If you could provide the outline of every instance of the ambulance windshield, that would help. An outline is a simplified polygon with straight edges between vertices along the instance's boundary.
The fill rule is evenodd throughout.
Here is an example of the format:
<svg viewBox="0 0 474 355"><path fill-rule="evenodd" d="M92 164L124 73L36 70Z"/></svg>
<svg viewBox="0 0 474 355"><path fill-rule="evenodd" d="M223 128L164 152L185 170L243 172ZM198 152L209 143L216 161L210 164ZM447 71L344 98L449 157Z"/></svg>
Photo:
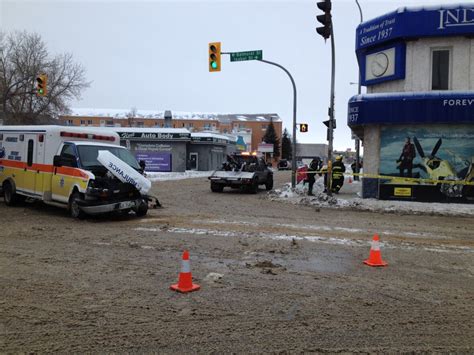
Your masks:
<svg viewBox="0 0 474 355"><path fill-rule="evenodd" d="M83 168L88 169L99 166L102 167L102 165L97 159L99 150L106 150L110 152L117 157L129 165L136 170L140 170L140 166L135 158L127 149L119 147L115 147L94 145L80 145L77 147L80 160Z"/></svg>

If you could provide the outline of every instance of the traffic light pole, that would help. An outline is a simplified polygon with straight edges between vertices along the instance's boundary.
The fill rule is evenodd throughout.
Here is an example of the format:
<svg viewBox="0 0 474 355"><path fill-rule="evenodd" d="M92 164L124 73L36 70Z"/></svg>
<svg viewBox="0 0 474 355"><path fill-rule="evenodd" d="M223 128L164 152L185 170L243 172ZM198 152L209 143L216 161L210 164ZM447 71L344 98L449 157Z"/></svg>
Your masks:
<svg viewBox="0 0 474 355"><path fill-rule="evenodd" d="M297 122L296 124L297 102L297 92L295 82L292 76L288 70L281 65L277 63L261 59L259 59L263 57L260 50L260 54L258 58L253 57L244 59L245 60L255 60L272 65L276 66L283 70L289 77L291 81L293 88L293 97L294 95L293 104L293 132L292 153L292 178L291 180L292 188L296 188L296 128ZM232 56L233 52L220 52L220 54L231 55L231 62L232 60ZM244 52L247 53L252 53L250 52Z"/></svg>
<svg viewBox="0 0 474 355"><path fill-rule="evenodd" d="M293 78L288 70L279 64L269 61L262 59L258 61L273 65L278 67L285 71L289 77L291 81L293 88L293 94L294 98L293 103L293 131L292 154L292 170L291 183L293 189L296 185L296 128L297 98L297 92L295 83Z"/></svg>
<svg viewBox="0 0 474 355"><path fill-rule="evenodd" d="M333 26L331 20L331 50L332 54L331 69L331 86L330 101L329 116L328 139L328 146L327 183L327 193L330 197L332 194L331 188L332 182L332 164L333 142L334 120L334 111L335 89L335 47Z"/></svg>

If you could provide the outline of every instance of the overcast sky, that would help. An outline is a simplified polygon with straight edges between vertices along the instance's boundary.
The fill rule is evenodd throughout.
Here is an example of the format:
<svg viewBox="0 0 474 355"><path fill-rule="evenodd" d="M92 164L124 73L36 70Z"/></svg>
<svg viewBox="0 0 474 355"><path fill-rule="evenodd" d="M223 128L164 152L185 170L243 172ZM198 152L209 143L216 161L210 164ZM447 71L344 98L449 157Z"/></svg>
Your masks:
<svg viewBox="0 0 474 355"><path fill-rule="evenodd" d="M216 0L200 1L194 0L102 1L0 0L0 24L3 31L24 30L40 33L51 54L70 52L86 69L86 76L92 83L79 100L70 103L76 108L167 110L194 112L248 113L278 113L291 134L293 99L291 81L281 69L257 61L231 62L227 56L223 57L222 72L208 73L207 48L209 42L222 41L222 51L263 50L263 58L284 65L293 75L298 90L297 121L309 124L309 133L297 133L297 141L307 143L326 143L326 130L322 121L327 119L330 83L330 42L325 43L315 30L319 25L315 17L322 12L316 7L316 0L254 0L238 1ZM347 104L350 97L357 93L357 85L349 84L358 80L357 64L354 51L355 31L360 19L355 0L333 0L333 16L336 45L336 111L337 126L334 145L336 149L354 148L346 122ZM399 7L439 4L440 0L359 0L365 21L395 10Z"/></svg>

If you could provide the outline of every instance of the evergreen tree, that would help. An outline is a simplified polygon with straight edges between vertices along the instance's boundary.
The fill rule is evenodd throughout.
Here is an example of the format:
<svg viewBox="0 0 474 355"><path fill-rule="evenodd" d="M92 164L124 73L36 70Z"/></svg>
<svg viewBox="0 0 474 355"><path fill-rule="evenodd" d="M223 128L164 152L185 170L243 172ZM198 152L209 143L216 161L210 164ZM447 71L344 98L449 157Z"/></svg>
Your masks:
<svg viewBox="0 0 474 355"><path fill-rule="evenodd" d="M282 159L284 159L291 160L292 156L292 144L289 133L286 128L285 128L282 135L281 143Z"/></svg>
<svg viewBox="0 0 474 355"><path fill-rule="evenodd" d="M275 157L275 158L280 156L280 144L278 136L277 136L273 122L271 118L269 125L268 125L264 136L263 139L264 142L269 144L273 144L274 148L273 156Z"/></svg>

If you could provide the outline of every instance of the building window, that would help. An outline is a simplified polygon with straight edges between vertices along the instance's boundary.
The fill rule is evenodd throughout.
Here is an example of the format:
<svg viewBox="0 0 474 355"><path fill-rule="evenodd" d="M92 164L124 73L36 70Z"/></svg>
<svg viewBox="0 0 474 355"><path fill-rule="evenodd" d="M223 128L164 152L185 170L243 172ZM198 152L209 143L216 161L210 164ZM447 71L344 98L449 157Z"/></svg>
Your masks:
<svg viewBox="0 0 474 355"><path fill-rule="evenodd" d="M137 127L143 128L144 126L144 122L137 122L136 124L136 128Z"/></svg>
<svg viewBox="0 0 474 355"><path fill-rule="evenodd" d="M92 120L88 120L87 123L88 125L92 125L93 123L93 121Z"/></svg>
<svg viewBox="0 0 474 355"><path fill-rule="evenodd" d="M66 125L71 126L73 125L73 120L66 120Z"/></svg>
<svg viewBox="0 0 474 355"><path fill-rule="evenodd" d="M450 56L450 50L446 49L441 50L432 50L432 90L448 90L449 88Z"/></svg>
<svg viewBox="0 0 474 355"><path fill-rule="evenodd" d="M115 126L114 125L114 124L113 120L107 120L106 122L106 126L111 127Z"/></svg>
<svg viewBox="0 0 474 355"><path fill-rule="evenodd" d="M84 120L80 120L80 125L85 125L86 123L86 121Z"/></svg>

